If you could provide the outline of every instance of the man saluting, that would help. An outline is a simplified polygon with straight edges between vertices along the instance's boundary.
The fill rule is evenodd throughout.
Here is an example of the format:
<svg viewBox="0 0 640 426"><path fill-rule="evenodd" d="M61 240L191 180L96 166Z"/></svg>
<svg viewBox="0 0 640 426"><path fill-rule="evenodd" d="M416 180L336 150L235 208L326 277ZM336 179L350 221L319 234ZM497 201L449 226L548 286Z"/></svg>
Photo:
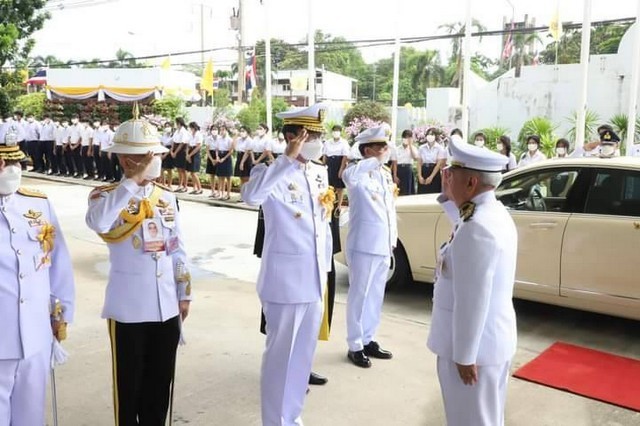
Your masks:
<svg viewBox="0 0 640 426"><path fill-rule="evenodd" d="M285 154L277 158L270 166L258 165L252 171L249 182L242 187L242 199L249 204L262 206L265 224L265 238L257 289L266 319L266 347L263 357L261 379L262 421L264 426L286 426L303 424L300 419L323 313L323 297L328 273L331 268L332 244L330 224L335 195L329 186L326 167L313 163L323 154L321 141L323 105L317 104L306 109L278 114L284 121L283 132L288 143Z"/></svg>

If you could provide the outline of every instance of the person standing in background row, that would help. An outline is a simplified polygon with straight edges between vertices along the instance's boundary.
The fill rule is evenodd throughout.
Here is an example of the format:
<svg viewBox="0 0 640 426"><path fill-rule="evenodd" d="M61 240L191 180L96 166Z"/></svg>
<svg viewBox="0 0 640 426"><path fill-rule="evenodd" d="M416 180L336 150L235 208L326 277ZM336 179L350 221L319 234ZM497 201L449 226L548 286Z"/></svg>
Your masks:
<svg viewBox="0 0 640 426"><path fill-rule="evenodd" d="M77 114L73 114L71 120L72 126L70 127L68 147L67 151L69 155L70 164L73 164L73 177L78 178L82 178L84 174L85 168L82 156L81 140L83 131L83 126L80 122Z"/></svg>
<svg viewBox="0 0 640 426"><path fill-rule="evenodd" d="M43 173L44 164L42 164L42 154L40 146L40 124L35 119L32 114L28 113L27 116L25 126L25 135L27 142L27 150L32 162L32 169L29 171Z"/></svg>
<svg viewBox="0 0 640 426"><path fill-rule="evenodd" d="M251 147L251 151L249 159L253 165L261 164L267 162L268 158L267 149L270 143L270 138L268 135L269 129L266 124L260 124L256 131L256 136L253 140Z"/></svg>
<svg viewBox="0 0 640 426"><path fill-rule="evenodd" d="M548 158L540 151L541 141L539 135L531 135L526 138L527 144L527 151L522 155L520 160L517 167L521 167L543 161Z"/></svg>
<svg viewBox="0 0 640 426"><path fill-rule="evenodd" d="M342 127L335 124L332 128L331 138L325 141L323 147L323 161L328 167L329 184L334 188L338 200L337 205L340 210L344 197L344 191L345 185L342 179L342 174L348 163L348 159L350 148L348 143L342 136Z"/></svg>
<svg viewBox="0 0 640 426"><path fill-rule="evenodd" d="M38 158L42 165L43 173L50 175L53 173L54 165L53 166L54 161L53 157L54 155L55 133L56 126L55 125L48 114L44 114L42 122L40 126L40 135L39 142L41 150Z"/></svg>
<svg viewBox="0 0 640 426"><path fill-rule="evenodd" d="M26 135L26 127L27 123L23 118L23 112L18 110L14 112L14 116L11 122L10 131L16 135L18 145L21 151L25 154L25 158L20 162L22 170L27 170L26 161L26 156L28 155L28 151ZM0 141L1 144L5 141Z"/></svg>
<svg viewBox="0 0 640 426"><path fill-rule="evenodd" d="M161 181L165 186L172 187L173 180L174 158L171 156L170 151L172 147L172 128L171 121L166 121L164 124L161 137L161 142L164 147L167 148L167 152L166 152L161 155L162 159L162 179Z"/></svg>
<svg viewBox="0 0 640 426"><path fill-rule="evenodd" d="M178 188L174 191L177 193L182 193L187 192L187 184L186 159L186 154L191 135L187 129L186 124L183 118L177 117L175 120L175 129L172 140L173 144L170 154L174 160L174 164L178 172L179 179Z"/></svg>
<svg viewBox="0 0 640 426"><path fill-rule="evenodd" d="M437 357L437 372L443 398L447 424L451 426L504 426L504 411L511 361L517 346L516 316L512 302L518 249L518 233L513 220L504 205L496 199L495 189L499 186L508 158L503 155L465 143L455 137L450 141L451 166L443 171L443 190L438 200L452 223L452 236L440 249L436 269L432 316L427 346Z"/></svg>
<svg viewBox="0 0 640 426"><path fill-rule="evenodd" d="M114 133L110 128L107 120L103 119L99 124L99 128L94 135L94 141L97 140L99 144L98 147L100 154L98 161L100 165L100 173L99 178L105 182L114 180L113 169L111 161L111 154L104 150L112 146Z"/></svg>
<svg viewBox="0 0 640 426"><path fill-rule="evenodd" d="M230 200L231 186L231 177L233 170L232 156L234 149L234 143L229 135L226 126L220 126L220 134L215 149L215 155L218 160L215 170L215 177L217 178L220 191L220 199L226 201Z"/></svg>
<svg viewBox="0 0 640 426"><path fill-rule="evenodd" d="M70 169L66 154L66 147L69 136L69 128L67 119L63 119L60 126L56 128L54 137L55 139L55 146L53 166L53 171L56 176L70 176Z"/></svg>
<svg viewBox="0 0 640 426"><path fill-rule="evenodd" d="M396 173L394 176L394 180L397 184L400 192L399 195L411 195L415 194L415 181L413 169L415 164L419 157L418 149L415 147L413 139L413 134L411 130L407 129L402 132L402 144L395 147L396 159L397 163L396 168Z"/></svg>
<svg viewBox="0 0 640 426"><path fill-rule="evenodd" d="M250 129L243 125L240 129L239 136L236 140L236 160L234 172L234 176L239 177L241 181L241 188L249 179L253 163L249 157L250 155L253 142L250 136ZM242 201L241 197L238 201Z"/></svg>
<svg viewBox="0 0 640 426"><path fill-rule="evenodd" d="M441 178L440 171L445 166L447 158L447 152L443 146L436 142L436 132L434 128L429 128L426 133L425 141L418 150L419 155L418 162L418 194L439 193L441 190Z"/></svg>
<svg viewBox="0 0 640 426"><path fill-rule="evenodd" d="M570 146L570 144L568 140L564 138L561 138L557 140L555 147L555 154L554 158L560 159L561 158L569 158L570 156L569 152Z"/></svg>
<svg viewBox="0 0 640 426"><path fill-rule="evenodd" d="M517 161L515 156L512 151L511 141L509 137L505 135L501 135L498 140L496 144L496 148L499 153L506 156L509 159L507 164L503 170L503 173L513 170L517 168Z"/></svg>
<svg viewBox="0 0 640 426"><path fill-rule="evenodd" d="M199 195L203 193L199 175L201 163L201 148L203 144L203 136L197 123L193 122L188 124L191 132L191 137L186 148L187 150L185 161L185 170L190 173L194 189L189 193L193 195Z"/></svg>
<svg viewBox="0 0 640 426"><path fill-rule="evenodd" d="M91 151L93 159L93 163L95 167L95 174L94 178L98 180L102 179L104 172L102 169L102 165L101 161L100 150L101 145L99 137L96 137L100 129L101 124L100 120L96 120L93 124L93 128L92 145Z"/></svg>
<svg viewBox="0 0 640 426"><path fill-rule="evenodd" d="M270 164L274 162L276 158L283 154L286 148L286 142L284 136L282 132L278 132L277 138L274 138L269 141L267 148L267 163Z"/></svg>
<svg viewBox="0 0 640 426"><path fill-rule="evenodd" d="M215 125L211 125L205 139L205 143L207 155L206 174L208 174L211 193L208 198L214 199L218 199L221 197L218 187L219 183L216 177L216 171L219 160L217 156L217 148L219 141L219 130Z"/></svg>
<svg viewBox="0 0 640 426"><path fill-rule="evenodd" d="M93 130L88 120L82 120L82 128L80 137L81 153L84 166L84 172L83 179L88 180L94 178L94 168L93 161L92 148Z"/></svg>

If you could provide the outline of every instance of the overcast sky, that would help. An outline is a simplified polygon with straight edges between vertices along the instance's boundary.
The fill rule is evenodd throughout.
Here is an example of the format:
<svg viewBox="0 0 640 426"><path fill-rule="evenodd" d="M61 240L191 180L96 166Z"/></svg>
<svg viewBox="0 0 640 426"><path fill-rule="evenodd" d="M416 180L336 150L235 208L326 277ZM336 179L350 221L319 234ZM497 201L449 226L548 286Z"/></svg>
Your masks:
<svg viewBox="0 0 640 426"><path fill-rule="evenodd" d="M103 3L87 7L54 9L43 30L35 34L36 44L33 55L53 55L64 60L90 59L94 58L111 59L119 47L139 56L200 50L201 42L201 3L203 12L205 49L237 46L237 32L230 30L229 18L233 8L238 6L239 0L82 0L86 3ZM394 16L399 6L400 37L424 36L444 33L437 27L442 24L464 20L466 0L314 0L314 20L316 28L328 33L356 40L361 39L394 38L396 28ZM504 17L511 20L513 4L516 21L522 20L525 14L535 18L537 25L548 25L554 12L557 0L474 0L473 15L489 29L500 29ZM308 0L269 0L271 4L270 32L273 38L279 38L289 42L299 42L307 35L308 23ZM630 0L592 0L592 21L636 16L635 2ZM245 45L250 45L265 35L265 7L257 0L245 0L247 28ZM583 0L560 0L560 16L562 21L581 22L583 13ZM497 58L501 50L499 36L474 42L474 49ZM228 68L237 55L231 50L221 50L205 55L205 60L212 57L216 69ZM361 49L365 60L371 62L391 54L391 47L370 47ZM450 42L440 41L415 46L419 48L446 49ZM183 57L172 57L173 64L199 60L199 55ZM51 0L51 5L76 3L81 0Z"/></svg>

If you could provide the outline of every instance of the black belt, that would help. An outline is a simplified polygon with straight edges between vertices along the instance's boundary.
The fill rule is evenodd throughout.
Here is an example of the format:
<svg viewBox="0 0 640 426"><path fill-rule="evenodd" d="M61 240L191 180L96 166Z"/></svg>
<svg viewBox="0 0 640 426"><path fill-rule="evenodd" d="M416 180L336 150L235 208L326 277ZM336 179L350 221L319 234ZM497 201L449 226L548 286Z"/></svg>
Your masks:
<svg viewBox="0 0 640 426"><path fill-rule="evenodd" d="M413 165L414 164L407 163L403 163L401 164L397 164L398 167L412 167Z"/></svg>

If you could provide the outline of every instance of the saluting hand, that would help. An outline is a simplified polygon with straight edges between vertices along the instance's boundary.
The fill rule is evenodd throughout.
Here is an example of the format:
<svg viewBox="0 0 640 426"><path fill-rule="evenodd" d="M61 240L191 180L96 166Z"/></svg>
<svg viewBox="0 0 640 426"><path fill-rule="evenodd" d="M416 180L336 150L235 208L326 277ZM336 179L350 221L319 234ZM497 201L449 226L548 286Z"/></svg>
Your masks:
<svg viewBox="0 0 640 426"><path fill-rule="evenodd" d="M139 184L145 180L143 176L145 172L152 160L154 156L154 152L148 151L140 162L136 162L130 158L126 158L125 163L125 176L135 181Z"/></svg>
<svg viewBox="0 0 640 426"><path fill-rule="evenodd" d="M309 135L306 129L302 129L297 136L288 142L285 152L285 155L292 159L297 159L300 154L301 149L303 144L308 140Z"/></svg>

